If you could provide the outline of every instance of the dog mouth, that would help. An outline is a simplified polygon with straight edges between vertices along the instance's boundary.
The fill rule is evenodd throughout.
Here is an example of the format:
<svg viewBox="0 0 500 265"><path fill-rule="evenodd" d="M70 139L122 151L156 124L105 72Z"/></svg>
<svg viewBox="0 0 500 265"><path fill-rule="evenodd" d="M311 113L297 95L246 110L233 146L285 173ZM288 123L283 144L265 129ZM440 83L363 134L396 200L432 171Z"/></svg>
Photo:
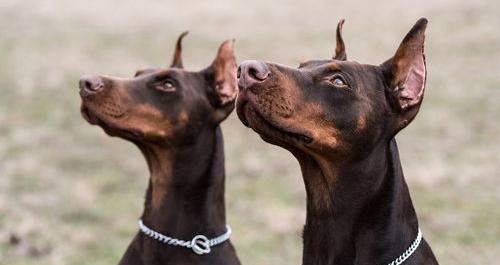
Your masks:
<svg viewBox="0 0 500 265"><path fill-rule="evenodd" d="M108 119L102 117L97 113L84 104L81 104L81 113L84 119L92 125L96 125L101 127L107 133L112 136L122 136L128 138L139 139L144 137L144 133L139 130L129 128L125 128L116 124L116 122L109 121Z"/></svg>
<svg viewBox="0 0 500 265"><path fill-rule="evenodd" d="M293 141L302 143L306 144L310 144L313 142L313 138L303 133L301 133L284 128L275 122L269 119L266 119L265 116L258 112L258 110L254 107L247 101L246 101L239 104L237 112L240 119L245 126L251 128L259 134L265 140L275 140L282 141L288 139Z"/></svg>

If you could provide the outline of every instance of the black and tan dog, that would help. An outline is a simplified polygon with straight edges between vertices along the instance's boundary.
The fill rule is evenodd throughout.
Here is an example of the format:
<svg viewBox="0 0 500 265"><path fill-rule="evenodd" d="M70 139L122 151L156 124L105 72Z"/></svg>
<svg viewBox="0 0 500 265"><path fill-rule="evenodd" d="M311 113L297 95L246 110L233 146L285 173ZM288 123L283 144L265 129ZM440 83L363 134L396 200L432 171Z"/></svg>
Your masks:
<svg viewBox="0 0 500 265"><path fill-rule="evenodd" d="M220 264L235 265L240 264L233 247L228 239L230 231L226 224L224 194L224 182L225 176L223 139L219 124L233 111L236 94L236 66L232 40L225 41L219 48L217 56L210 67L197 72L192 72L182 69L181 50L181 41L185 33L179 37L172 65L167 69L150 69L138 71L134 78L119 78L104 76L83 76L80 81L80 93L82 100L81 111L84 117L89 123L102 127L107 134L125 139L139 147L146 159L150 172L149 186L146 193L145 208L141 218L140 227L141 231L136 235L119 264Z"/></svg>
<svg viewBox="0 0 500 265"><path fill-rule="evenodd" d="M303 237L304 242L303 265L353 264L438 264L428 244L421 237L417 218L403 174L394 136L414 119L422 102L426 77L426 70L423 45L427 19L420 19L405 37L393 57L378 66L347 61L341 33L343 21L338 24L336 55L331 60L313 60L302 63L297 69L258 61L244 61L238 70L240 92L237 101L237 113L242 122L258 133L264 141L286 148L299 160L307 194L307 214Z"/></svg>

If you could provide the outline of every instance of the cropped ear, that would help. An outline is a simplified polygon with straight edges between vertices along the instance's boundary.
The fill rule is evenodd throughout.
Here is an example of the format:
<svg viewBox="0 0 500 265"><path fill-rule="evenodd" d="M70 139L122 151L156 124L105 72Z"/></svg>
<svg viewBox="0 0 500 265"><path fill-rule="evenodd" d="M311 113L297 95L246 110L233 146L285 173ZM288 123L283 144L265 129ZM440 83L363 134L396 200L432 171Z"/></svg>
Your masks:
<svg viewBox="0 0 500 265"><path fill-rule="evenodd" d="M394 56L381 65L386 75L386 79L388 86L387 97L391 106L398 115L398 120L397 129L399 130L406 126L416 115L423 99L426 79L426 65L424 51L425 30L427 25L427 19L421 17L407 34L400 45Z"/></svg>
<svg viewBox="0 0 500 265"><path fill-rule="evenodd" d="M237 85L236 68L237 70L236 60L234 54L234 39L224 41L219 48L217 55L212 64L211 67L213 71L214 93L218 98L218 102L221 106L226 104L234 100L236 96L237 92Z"/></svg>
<svg viewBox="0 0 500 265"><path fill-rule="evenodd" d="M189 32L190 31L185 31L178 37L174 53L174 56L171 65L172 68L183 68L182 55L182 40Z"/></svg>
<svg viewBox="0 0 500 265"><path fill-rule="evenodd" d="M209 67L211 75L211 88L209 92L212 103L216 109L216 120L221 121L227 117L234 108L234 104L237 94L237 79L236 72L237 66L234 51L234 38L223 42L219 48L215 59L210 67Z"/></svg>
<svg viewBox="0 0 500 265"><path fill-rule="evenodd" d="M336 35L336 44L335 55L331 59L344 61L348 59L347 58L345 50L345 45L343 40L342 33L343 25L345 21L345 19L341 19L338 24L337 26Z"/></svg>

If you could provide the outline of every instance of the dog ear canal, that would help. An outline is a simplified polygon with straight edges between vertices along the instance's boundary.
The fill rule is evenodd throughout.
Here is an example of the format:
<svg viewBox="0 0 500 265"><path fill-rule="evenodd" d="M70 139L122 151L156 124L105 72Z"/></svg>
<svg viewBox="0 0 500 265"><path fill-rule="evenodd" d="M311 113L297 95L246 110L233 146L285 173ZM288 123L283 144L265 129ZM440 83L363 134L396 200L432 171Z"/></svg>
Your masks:
<svg viewBox="0 0 500 265"><path fill-rule="evenodd" d="M172 68L183 68L182 55L182 40L189 32L190 31L186 31L182 33L181 34L177 40L173 59L171 65Z"/></svg>
<svg viewBox="0 0 500 265"><path fill-rule="evenodd" d="M413 107L419 106L423 98L426 78L426 68L424 50L425 31L427 24L427 19L421 17L404 38L394 56L390 59L381 65L386 72L389 86L388 92L391 104L400 111L404 111Z"/></svg>
<svg viewBox="0 0 500 265"><path fill-rule="evenodd" d="M236 71L237 67L234 52L234 39L230 39L232 40L227 40L222 43L218 50L218 53L211 66L213 74L213 93L215 94L218 107L219 106L223 106L235 99L237 92L237 82Z"/></svg>
<svg viewBox="0 0 500 265"><path fill-rule="evenodd" d="M344 41L342 36L342 32L343 26L345 19L341 19L338 24L337 26L336 35L336 45L335 54L332 59L344 61L347 60Z"/></svg>

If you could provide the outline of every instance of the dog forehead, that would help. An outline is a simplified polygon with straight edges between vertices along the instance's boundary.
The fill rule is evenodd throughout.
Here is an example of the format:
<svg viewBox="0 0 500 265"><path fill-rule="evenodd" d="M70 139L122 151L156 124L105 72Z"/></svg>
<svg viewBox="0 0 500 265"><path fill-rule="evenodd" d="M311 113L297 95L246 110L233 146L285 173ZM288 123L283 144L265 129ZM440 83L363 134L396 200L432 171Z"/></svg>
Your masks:
<svg viewBox="0 0 500 265"><path fill-rule="evenodd" d="M307 60L300 63L298 68L301 69L306 68L314 68L327 64L332 63L335 61L328 59L329 60L324 60L314 59L312 60Z"/></svg>
<svg viewBox="0 0 500 265"><path fill-rule="evenodd" d="M156 72L160 69L158 68L143 68L145 69L141 69L137 70L134 76L135 77L137 77L151 74Z"/></svg>
<svg viewBox="0 0 500 265"><path fill-rule="evenodd" d="M135 76L133 77L138 78L146 77L159 79L171 76L179 77L183 75L183 74L188 72L184 70L176 68L144 68L146 69L137 70Z"/></svg>
<svg viewBox="0 0 500 265"><path fill-rule="evenodd" d="M162 78L177 74L181 72L182 72L182 70L175 68L160 68L162 69L158 69L154 72L152 72L152 75L158 78Z"/></svg>
<svg viewBox="0 0 500 265"><path fill-rule="evenodd" d="M309 61L301 64L298 69L310 72L314 72L318 74L327 74L331 72L340 71L344 70L345 66L349 64L350 63L345 61L331 60L312 60L314 61Z"/></svg>

